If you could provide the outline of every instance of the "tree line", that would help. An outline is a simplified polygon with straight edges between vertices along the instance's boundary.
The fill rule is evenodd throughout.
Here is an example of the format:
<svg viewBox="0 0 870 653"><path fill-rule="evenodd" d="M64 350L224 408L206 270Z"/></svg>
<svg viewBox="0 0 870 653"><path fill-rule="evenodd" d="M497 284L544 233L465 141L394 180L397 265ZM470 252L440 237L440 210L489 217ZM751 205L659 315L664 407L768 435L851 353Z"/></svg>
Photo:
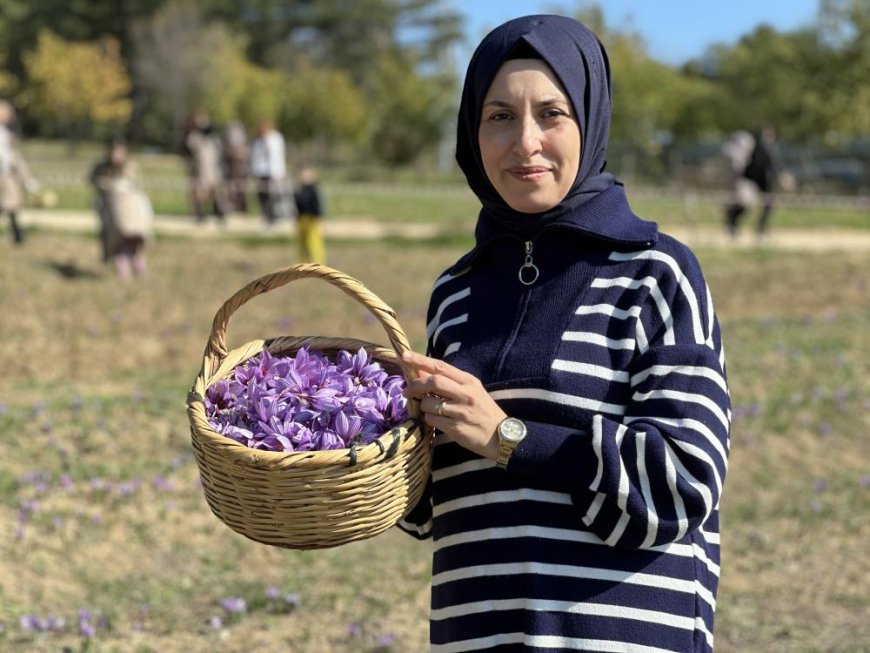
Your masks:
<svg viewBox="0 0 870 653"><path fill-rule="evenodd" d="M0 93L18 108L26 133L45 137L87 139L123 132L132 140L171 148L179 144L187 114L204 109L218 125L236 118L251 126L262 118L272 118L291 142L323 154L340 151L372 156L389 165L405 165L435 151L452 130L463 62L455 61L462 38L462 17L443 0L117 0L108 3L85 0L0 0ZM610 55L614 82L613 144L650 153L669 144L715 139L734 129L772 124L791 142L806 144L841 143L870 135L870 0L821 0L815 21L799 30L783 32L762 24L733 44L715 45L679 69L652 59L640 35L608 26L603 8L584 2L574 14L601 35Z"/></svg>

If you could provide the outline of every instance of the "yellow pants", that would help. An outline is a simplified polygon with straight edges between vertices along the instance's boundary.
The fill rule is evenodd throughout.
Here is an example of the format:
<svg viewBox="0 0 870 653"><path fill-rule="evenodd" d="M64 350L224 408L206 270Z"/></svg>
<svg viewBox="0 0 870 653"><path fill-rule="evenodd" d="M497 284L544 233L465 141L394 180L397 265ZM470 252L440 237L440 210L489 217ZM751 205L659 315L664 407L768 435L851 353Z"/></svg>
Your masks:
<svg viewBox="0 0 870 653"><path fill-rule="evenodd" d="M314 262L325 264L326 260L325 244L319 218L308 214L299 214L298 219L299 240L301 259L305 262Z"/></svg>

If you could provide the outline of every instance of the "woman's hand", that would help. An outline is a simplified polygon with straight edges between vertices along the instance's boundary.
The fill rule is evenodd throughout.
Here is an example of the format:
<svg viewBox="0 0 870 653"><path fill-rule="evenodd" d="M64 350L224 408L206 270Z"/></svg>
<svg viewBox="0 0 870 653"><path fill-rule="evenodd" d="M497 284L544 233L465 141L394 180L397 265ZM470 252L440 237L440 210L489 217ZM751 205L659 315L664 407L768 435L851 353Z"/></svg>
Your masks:
<svg viewBox="0 0 870 653"><path fill-rule="evenodd" d="M410 381L404 391L405 397L419 399L425 422L442 432L453 441L481 456L495 460L499 449L496 431L499 423L507 416L486 391L480 381L472 375L441 361L412 352L405 352L402 356L403 362L420 373L420 378Z"/></svg>

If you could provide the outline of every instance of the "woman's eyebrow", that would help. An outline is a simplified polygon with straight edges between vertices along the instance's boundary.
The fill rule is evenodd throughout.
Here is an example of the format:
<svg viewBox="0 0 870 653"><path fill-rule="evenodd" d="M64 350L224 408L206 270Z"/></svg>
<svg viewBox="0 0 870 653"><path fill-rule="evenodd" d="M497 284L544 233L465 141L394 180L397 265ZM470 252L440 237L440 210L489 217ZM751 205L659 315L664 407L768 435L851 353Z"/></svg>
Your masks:
<svg viewBox="0 0 870 653"><path fill-rule="evenodd" d="M556 104L561 104L568 105L569 101L565 98L554 97L541 100L535 102L533 106L537 107L550 106ZM483 107L491 106L503 108L508 108L514 106L514 104L505 100L495 99L485 100Z"/></svg>

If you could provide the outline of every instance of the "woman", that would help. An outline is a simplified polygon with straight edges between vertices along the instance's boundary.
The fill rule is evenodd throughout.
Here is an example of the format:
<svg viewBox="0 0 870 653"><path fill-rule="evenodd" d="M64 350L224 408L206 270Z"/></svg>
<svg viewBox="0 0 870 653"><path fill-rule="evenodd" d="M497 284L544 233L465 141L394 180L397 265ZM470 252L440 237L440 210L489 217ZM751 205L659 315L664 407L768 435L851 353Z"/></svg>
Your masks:
<svg viewBox="0 0 870 653"><path fill-rule="evenodd" d="M12 241L15 245L21 245L24 240L24 233L18 222L18 215L24 201L26 192L36 192L39 185L31 175L28 167L17 146L17 139L11 125L15 119L15 113L12 105L5 101L0 101L0 216L5 213L9 216Z"/></svg>
<svg viewBox="0 0 870 653"><path fill-rule="evenodd" d="M569 18L535 15L510 21L491 32L478 47L469 65L459 111L457 160L481 205L474 248L436 280L428 312L429 357L411 353L404 359L423 374L405 393L420 400L426 422L438 430L430 485L423 499L400 525L418 537L434 537L430 638L435 651L525 650L711 650L719 563L718 506L726 466L730 409L719 330L703 276L690 250L631 213L621 184L604 171L610 114L609 66L602 46L591 31Z"/></svg>
<svg viewBox="0 0 870 653"><path fill-rule="evenodd" d="M103 260L113 262L117 276L124 281L133 275L140 276L146 273L145 243L153 237L153 213L147 196L137 188L135 172L129 159L126 143L119 137L110 141L106 158L95 166L91 173L90 180L96 191L96 208L100 219Z"/></svg>
<svg viewBox="0 0 870 653"><path fill-rule="evenodd" d="M274 226L279 220L291 218L295 215L295 206L291 205L292 198L288 196L289 189L286 159L286 146L284 137L274 126L272 120L264 119L258 125L257 137L251 146L250 163L250 173L256 180L257 196L267 227Z"/></svg>

